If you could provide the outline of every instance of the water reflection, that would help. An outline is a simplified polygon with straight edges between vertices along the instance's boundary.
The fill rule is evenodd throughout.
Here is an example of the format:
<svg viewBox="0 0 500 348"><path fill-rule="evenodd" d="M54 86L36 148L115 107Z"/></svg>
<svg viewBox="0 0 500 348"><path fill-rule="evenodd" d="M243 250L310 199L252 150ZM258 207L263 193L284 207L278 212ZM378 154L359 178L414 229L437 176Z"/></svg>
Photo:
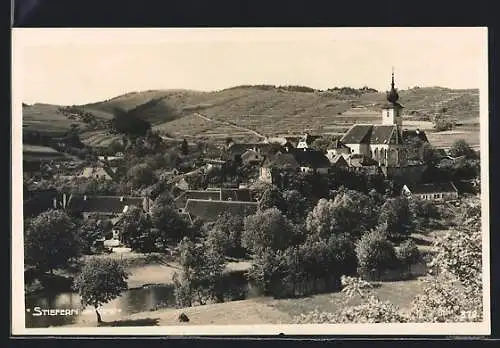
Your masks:
<svg viewBox="0 0 500 348"><path fill-rule="evenodd" d="M25 325L29 328L58 326L76 323L83 316L92 320L96 320L96 315L94 309L88 306L84 311L81 307L79 295L73 292L68 292L64 293L46 293L26 298L26 308ZM125 292L118 298L104 305L100 311L104 320L113 320L120 316L146 311L156 310L160 308L175 307L175 297L172 285L161 285L129 290ZM225 296L225 301L246 299L249 295L249 286L246 279L242 273L231 273L226 276L224 280ZM49 314L50 309L54 310L59 309L57 313Z"/></svg>

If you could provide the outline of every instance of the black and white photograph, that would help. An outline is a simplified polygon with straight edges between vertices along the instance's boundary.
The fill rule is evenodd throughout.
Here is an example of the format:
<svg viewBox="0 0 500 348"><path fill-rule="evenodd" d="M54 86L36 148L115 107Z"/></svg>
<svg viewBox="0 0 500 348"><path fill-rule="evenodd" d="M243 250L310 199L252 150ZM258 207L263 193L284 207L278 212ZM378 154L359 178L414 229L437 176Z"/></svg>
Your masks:
<svg viewBox="0 0 500 348"><path fill-rule="evenodd" d="M345 28L59 28L13 28L12 33L12 333L44 335L264 335L268 334L375 335L490 335L488 136L488 59L486 27L411 27Z"/></svg>

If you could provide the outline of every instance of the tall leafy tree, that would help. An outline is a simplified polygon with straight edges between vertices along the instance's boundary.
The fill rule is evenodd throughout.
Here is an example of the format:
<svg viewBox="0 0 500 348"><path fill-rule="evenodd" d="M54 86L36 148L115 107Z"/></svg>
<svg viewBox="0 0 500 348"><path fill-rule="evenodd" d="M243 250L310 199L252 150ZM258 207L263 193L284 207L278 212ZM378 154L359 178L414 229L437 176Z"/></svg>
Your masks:
<svg viewBox="0 0 500 348"><path fill-rule="evenodd" d="M24 242L26 263L35 266L41 271L52 271L57 268L66 266L70 260L80 256L80 241L75 221L63 211L59 210L48 210L29 220L29 225L25 227L25 233Z"/></svg>
<svg viewBox="0 0 500 348"><path fill-rule="evenodd" d="M102 319L98 309L104 304L118 297L122 292L128 288L127 282L128 276L124 268L120 262L116 260L107 258L93 258L85 263L77 277L75 278L73 286L79 293L81 300L82 307L94 306L98 323L102 323Z"/></svg>
<svg viewBox="0 0 500 348"><path fill-rule="evenodd" d="M415 228L415 220L414 213L410 207L409 200L405 198L397 197L395 198L388 198L382 206L378 221L379 224L385 226L385 230L387 237L393 239L404 238L413 232Z"/></svg>
<svg viewBox="0 0 500 348"><path fill-rule="evenodd" d="M384 234L377 230L374 230L363 235L356 246L356 252L358 260L358 265L359 273L365 276L371 277L373 276L380 277L381 272L396 267L398 263L394 246L386 237Z"/></svg>
<svg viewBox="0 0 500 348"><path fill-rule="evenodd" d="M270 248L274 250L285 250L294 240L296 231L288 219L276 208L272 208L262 211L257 211L256 214L248 216L244 219L244 228L242 238L242 245L253 252L257 253L267 248Z"/></svg>

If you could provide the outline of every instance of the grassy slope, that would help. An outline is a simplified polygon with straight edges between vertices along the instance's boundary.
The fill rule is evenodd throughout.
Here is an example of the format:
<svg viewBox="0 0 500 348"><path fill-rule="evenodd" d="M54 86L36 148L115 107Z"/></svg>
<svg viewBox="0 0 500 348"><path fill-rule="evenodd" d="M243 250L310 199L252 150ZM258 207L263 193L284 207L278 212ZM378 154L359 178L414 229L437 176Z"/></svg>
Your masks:
<svg viewBox="0 0 500 348"><path fill-rule="evenodd" d="M385 93L369 93L358 96L341 94L337 91L308 93L287 91L277 88L265 90L253 87L242 87L213 92L201 92L185 90L161 90L129 93L109 100L80 106L82 110L93 113L98 118L111 118L114 107L128 110L137 109L140 115L152 123L155 129L167 132L177 137L218 138L230 135L234 137L246 137L250 135L248 131L231 126L230 123L267 135L290 133L302 133L306 130L319 133L343 133L353 122L378 123L380 106L385 100ZM400 99L407 113L414 111L423 114L431 114L446 107L446 114L458 120L471 124L477 123L479 119L479 96L477 90L453 90L437 87L430 87L400 91ZM65 120L64 115L57 113L57 106L36 104L23 109L23 120L25 124L35 125L41 128L68 128L74 120ZM106 144L111 136L99 131L95 131L89 136L83 136L91 144ZM207 120L193 114L198 112L213 120Z"/></svg>

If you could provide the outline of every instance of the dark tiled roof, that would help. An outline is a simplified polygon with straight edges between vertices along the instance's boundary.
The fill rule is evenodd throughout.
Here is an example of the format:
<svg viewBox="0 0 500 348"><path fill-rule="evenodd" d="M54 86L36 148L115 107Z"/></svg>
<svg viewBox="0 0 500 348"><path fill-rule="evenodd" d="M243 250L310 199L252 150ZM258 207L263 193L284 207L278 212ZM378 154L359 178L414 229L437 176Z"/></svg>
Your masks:
<svg viewBox="0 0 500 348"><path fill-rule="evenodd" d="M323 152L315 150L305 149L293 149L287 152L277 154L265 160L264 166L277 168L284 169L298 169L299 167L322 168L327 168L330 166L330 162Z"/></svg>
<svg viewBox="0 0 500 348"><path fill-rule="evenodd" d="M321 168L327 168L330 166L330 162L323 152L315 150L308 150L298 149L290 151L290 152L294 157L296 161L300 167Z"/></svg>
<svg viewBox="0 0 500 348"><path fill-rule="evenodd" d="M69 198L68 209L83 212L93 212L105 214L121 214L126 206L136 206L144 209L144 197L116 196L74 196L74 195Z"/></svg>
<svg viewBox="0 0 500 348"><path fill-rule="evenodd" d="M422 194L430 193L449 192L457 192L456 188L452 182L445 182L441 183L432 183L416 185L416 186L410 188L411 193Z"/></svg>
<svg viewBox="0 0 500 348"><path fill-rule="evenodd" d="M370 138L370 144L389 144L391 139L391 137L395 131L396 131L397 127L393 125L374 125L373 127L372 125L372 130Z"/></svg>
<svg viewBox="0 0 500 348"><path fill-rule="evenodd" d="M48 189L44 190L27 191L23 198L23 216L34 216L39 214L44 211L51 209L54 209L59 206L60 196L55 189ZM56 205L54 207L54 200L56 201Z"/></svg>
<svg viewBox="0 0 500 348"><path fill-rule="evenodd" d="M300 167L298 163L292 153L280 153L273 156L268 157L265 161L264 166L269 167L273 167L282 169L286 169L290 170L297 169Z"/></svg>
<svg viewBox="0 0 500 348"><path fill-rule="evenodd" d="M214 201L194 199L189 199L186 204L185 211L193 217L196 217L203 220L215 220L223 213L228 212L237 216L244 217L253 214L257 211L258 203L256 202L224 201Z"/></svg>
<svg viewBox="0 0 500 348"><path fill-rule="evenodd" d="M224 188L220 190L221 198L221 200L228 201L226 200L238 201L242 201L246 202L251 201L250 191L247 189L226 189Z"/></svg>
<svg viewBox="0 0 500 348"><path fill-rule="evenodd" d="M220 190L189 190L182 192L179 196L175 198L174 202L177 208L184 208L188 199L212 200L220 200L221 195Z"/></svg>
<svg viewBox="0 0 500 348"><path fill-rule="evenodd" d="M362 125L356 124L351 127L344 135L341 140L342 143L347 144L352 144L369 143L370 138L373 126L371 125Z"/></svg>

